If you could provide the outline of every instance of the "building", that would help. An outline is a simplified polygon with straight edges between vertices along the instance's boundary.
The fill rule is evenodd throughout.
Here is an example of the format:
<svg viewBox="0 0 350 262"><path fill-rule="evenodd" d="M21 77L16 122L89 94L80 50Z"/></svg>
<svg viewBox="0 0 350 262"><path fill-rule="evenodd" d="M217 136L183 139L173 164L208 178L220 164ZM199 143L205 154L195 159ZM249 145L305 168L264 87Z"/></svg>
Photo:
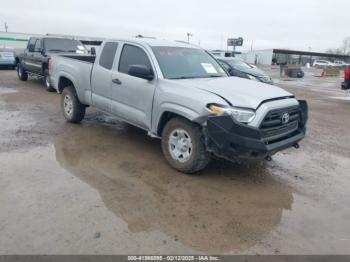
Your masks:
<svg viewBox="0 0 350 262"><path fill-rule="evenodd" d="M38 34L14 33L12 32L6 32L0 31L0 48L20 49L21 49L25 48L30 37L38 36L42 36Z"/></svg>
<svg viewBox="0 0 350 262"><path fill-rule="evenodd" d="M312 52L302 51L283 49L268 49L264 50L257 50L248 52L241 55L241 59L248 63L255 64L267 65L283 63L304 65L308 63L312 64L314 60L319 59L325 59L331 61L340 60L346 62L350 62L350 56L346 55L334 54L328 53Z"/></svg>
<svg viewBox="0 0 350 262"><path fill-rule="evenodd" d="M41 37L45 35L38 34L18 33L12 32L8 32L0 31L0 48L8 48L16 50L14 51L19 51L24 49L27 45L27 43L30 37ZM67 35L53 34L46 34L46 36L57 36L62 37L73 38L79 40L88 48L93 47L100 46L103 40L103 38L94 37L82 36Z"/></svg>

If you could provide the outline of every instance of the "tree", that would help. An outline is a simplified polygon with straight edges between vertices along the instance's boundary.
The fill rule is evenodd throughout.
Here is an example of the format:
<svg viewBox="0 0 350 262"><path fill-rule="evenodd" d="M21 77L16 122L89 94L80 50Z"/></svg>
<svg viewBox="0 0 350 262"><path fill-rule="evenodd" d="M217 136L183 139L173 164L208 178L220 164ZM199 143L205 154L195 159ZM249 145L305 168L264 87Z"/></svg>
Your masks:
<svg viewBox="0 0 350 262"><path fill-rule="evenodd" d="M341 49L342 50L342 54L346 55L350 55L350 37L348 37L344 39L343 42Z"/></svg>

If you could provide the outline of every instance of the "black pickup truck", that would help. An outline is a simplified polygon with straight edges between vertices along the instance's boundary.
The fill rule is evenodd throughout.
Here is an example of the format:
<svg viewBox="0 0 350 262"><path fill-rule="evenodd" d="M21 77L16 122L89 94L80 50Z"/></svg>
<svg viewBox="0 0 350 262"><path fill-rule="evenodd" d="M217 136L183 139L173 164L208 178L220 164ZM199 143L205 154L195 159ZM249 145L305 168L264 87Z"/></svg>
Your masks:
<svg viewBox="0 0 350 262"><path fill-rule="evenodd" d="M74 39L65 38L48 36L42 37L33 37L29 39L27 47L22 54L20 54L16 57L17 69L18 76L20 80L25 81L28 79L28 75L32 75L42 77L44 78L45 88L48 91L55 91L55 89L51 87L49 75L50 59L52 56L57 55L71 53L85 54L87 51L83 44L79 41Z"/></svg>

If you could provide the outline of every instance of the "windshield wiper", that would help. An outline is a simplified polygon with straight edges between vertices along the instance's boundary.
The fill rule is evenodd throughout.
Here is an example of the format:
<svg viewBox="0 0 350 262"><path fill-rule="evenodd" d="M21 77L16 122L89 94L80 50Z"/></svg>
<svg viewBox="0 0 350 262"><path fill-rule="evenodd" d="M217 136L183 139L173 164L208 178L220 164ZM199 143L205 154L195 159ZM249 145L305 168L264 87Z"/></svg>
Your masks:
<svg viewBox="0 0 350 262"><path fill-rule="evenodd" d="M172 80L175 79L188 79L203 78L211 78L220 77L224 77L220 75L209 75L207 76L185 76L170 78L168 78Z"/></svg>
<svg viewBox="0 0 350 262"><path fill-rule="evenodd" d="M219 77L224 77L221 75L210 75L206 77L212 78Z"/></svg>
<svg viewBox="0 0 350 262"><path fill-rule="evenodd" d="M197 76L182 76L180 77L168 78L172 80L177 79L187 79L200 78Z"/></svg>
<svg viewBox="0 0 350 262"><path fill-rule="evenodd" d="M51 49L47 51L61 52L67 52L65 50L57 49Z"/></svg>

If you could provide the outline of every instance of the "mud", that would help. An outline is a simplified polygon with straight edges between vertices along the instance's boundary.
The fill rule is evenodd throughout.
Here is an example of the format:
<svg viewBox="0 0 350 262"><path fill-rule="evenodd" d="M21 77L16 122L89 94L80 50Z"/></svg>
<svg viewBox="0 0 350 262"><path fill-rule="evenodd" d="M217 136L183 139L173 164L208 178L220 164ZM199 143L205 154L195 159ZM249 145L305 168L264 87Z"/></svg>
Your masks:
<svg viewBox="0 0 350 262"><path fill-rule="evenodd" d="M310 118L307 138L302 142L300 150L290 149L277 154L271 162L249 162L239 165L220 160L214 162L198 176L190 176L179 173L168 167L161 153L159 141L148 137L143 131L90 109L81 125L73 125L65 122L60 111L58 94L45 92L39 80L24 82L18 81L14 71L1 70L0 78L0 254L188 254L193 253L228 254L349 254L350 235L350 195L349 191L350 149L348 113L350 109L349 101L331 98L345 95L339 89L340 78L319 79L307 74L304 80L290 81L280 80L278 84L302 99L307 99L310 107Z"/></svg>

